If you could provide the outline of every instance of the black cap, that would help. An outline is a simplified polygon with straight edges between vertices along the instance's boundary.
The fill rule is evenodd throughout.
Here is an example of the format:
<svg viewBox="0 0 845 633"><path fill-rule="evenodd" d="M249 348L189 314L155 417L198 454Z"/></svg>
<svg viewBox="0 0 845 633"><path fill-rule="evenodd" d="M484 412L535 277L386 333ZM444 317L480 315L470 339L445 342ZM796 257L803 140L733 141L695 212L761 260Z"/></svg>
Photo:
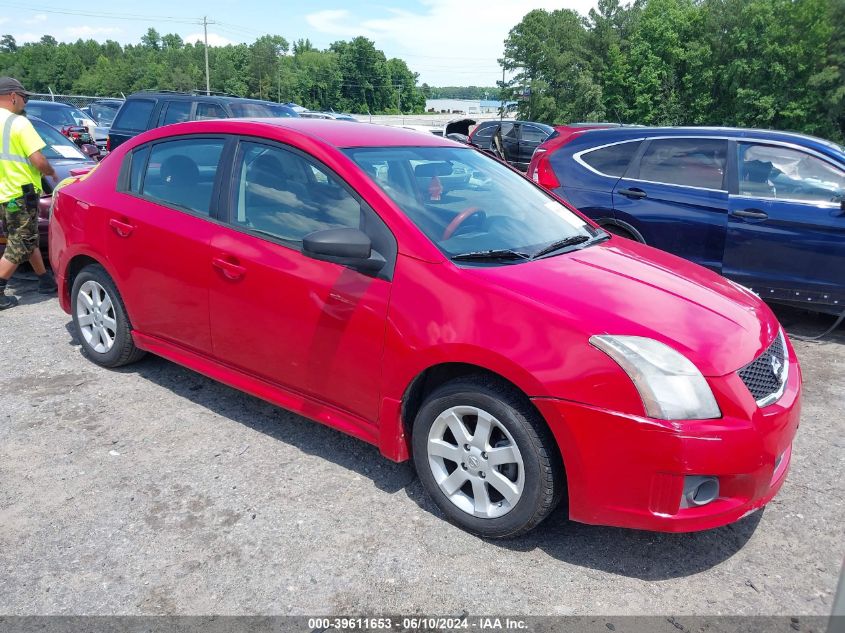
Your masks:
<svg viewBox="0 0 845 633"><path fill-rule="evenodd" d="M35 94L25 90L22 84L16 79L9 77L0 77L0 95L5 95L15 93L27 96Z"/></svg>

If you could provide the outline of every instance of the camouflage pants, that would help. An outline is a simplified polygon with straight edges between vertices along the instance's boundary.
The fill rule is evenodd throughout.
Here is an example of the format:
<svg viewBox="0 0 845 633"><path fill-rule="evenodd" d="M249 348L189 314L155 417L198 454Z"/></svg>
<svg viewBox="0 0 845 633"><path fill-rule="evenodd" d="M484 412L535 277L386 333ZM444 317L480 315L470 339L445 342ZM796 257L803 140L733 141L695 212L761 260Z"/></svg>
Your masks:
<svg viewBox="0 0 845 633"><path fill-rule="evenodd" d="M12 263L18 265L27 261L32 253L38 246L39 240L37 210L28 211L25 207L23 197L0 205L0 221L4 224L7 237L7 243L3 257Z"/></svg>

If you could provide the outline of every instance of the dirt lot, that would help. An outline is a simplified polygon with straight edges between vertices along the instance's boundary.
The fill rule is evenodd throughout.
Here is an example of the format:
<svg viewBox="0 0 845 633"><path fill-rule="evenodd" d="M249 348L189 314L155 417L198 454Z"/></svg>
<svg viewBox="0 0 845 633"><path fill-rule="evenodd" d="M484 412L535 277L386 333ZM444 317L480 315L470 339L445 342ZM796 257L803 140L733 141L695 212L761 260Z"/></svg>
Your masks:
<svg viewBox="0 0 845 633"><path fill-rule="evenodd" d="M446 523L425 496L411 466L389 463L372 447L151 356L119 372L100 369L82 356L56 299L36 295L34 277L23 276L12 284L23 304L0 317L0 614L320 614L345 612L469 614L829 614L845 548L845 418L845 327L823 344L796 342L805 377L804 409L790 474L780 494L765 510L725 528L697 534L669 535L569 524L559 511L530 536L503 543L484 542ZM831 321L784 310L780 316L791 332L820 330Z"/></svg>

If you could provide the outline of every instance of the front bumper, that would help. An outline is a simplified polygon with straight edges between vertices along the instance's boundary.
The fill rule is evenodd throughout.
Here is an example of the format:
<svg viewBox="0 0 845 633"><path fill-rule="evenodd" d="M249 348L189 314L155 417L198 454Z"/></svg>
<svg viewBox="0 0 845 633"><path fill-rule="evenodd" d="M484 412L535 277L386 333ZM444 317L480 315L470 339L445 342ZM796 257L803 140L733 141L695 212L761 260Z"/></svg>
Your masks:
<svg viewBox="0 0 845 633"><path fill-rule="evenodd" d="M689 421L664 421L611 411L578 403L548 398L532 399L550 425L562 454L566 470L570 519L580 522L668 532L684 532L708 529L734 522L770 501L782 485L790 464L792 442L799 424L801 388L801 374L794 352L788 344L790 372L782 398L769 406L760 409L737 374L707 379L724 414L721 419ZM684 478L688 475L718 476L720 489L718 498L707 505L696 507L681 507Z"/></svg>

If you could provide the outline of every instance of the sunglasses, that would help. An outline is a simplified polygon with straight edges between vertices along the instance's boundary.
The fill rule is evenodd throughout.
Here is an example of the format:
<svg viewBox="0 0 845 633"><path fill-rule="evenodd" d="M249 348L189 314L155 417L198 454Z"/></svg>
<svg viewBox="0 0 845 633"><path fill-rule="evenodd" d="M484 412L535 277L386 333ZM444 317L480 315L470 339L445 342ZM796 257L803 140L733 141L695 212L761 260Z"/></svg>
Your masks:
<svg viewBox="0 0 845 633"><path fill-rule="evenodd" d="M24 104L28 103L29 99L30 99L29 96L20 94L21 93L14 93L19 97L22 99Z"/></svg>

